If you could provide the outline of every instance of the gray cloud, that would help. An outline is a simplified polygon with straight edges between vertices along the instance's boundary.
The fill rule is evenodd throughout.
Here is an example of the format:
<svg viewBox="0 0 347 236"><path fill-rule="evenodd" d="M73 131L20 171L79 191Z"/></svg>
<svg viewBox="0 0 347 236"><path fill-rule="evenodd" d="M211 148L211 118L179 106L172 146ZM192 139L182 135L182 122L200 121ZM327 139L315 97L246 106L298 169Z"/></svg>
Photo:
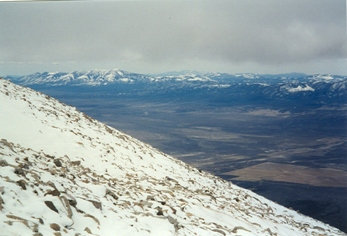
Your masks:
<svg viewBox="0 0 347 236"><path fill-rule="evenodd" d="M118 67L135 71L154 72L181 69L218 70L233 72L240 70L254 72L281 72L281 70L339 72L340 68L321 68L325 61L327 65L346 63L346 8L344 0L285 0L281 1L271 0L260 1L252 0L235 1L231 0L227 1L222 1L184 2L167 1L103 2L54 2L0 3L0 69L6 72L32 70L37 71L56 68L61 70L82 69L100 67Z"/></svg>

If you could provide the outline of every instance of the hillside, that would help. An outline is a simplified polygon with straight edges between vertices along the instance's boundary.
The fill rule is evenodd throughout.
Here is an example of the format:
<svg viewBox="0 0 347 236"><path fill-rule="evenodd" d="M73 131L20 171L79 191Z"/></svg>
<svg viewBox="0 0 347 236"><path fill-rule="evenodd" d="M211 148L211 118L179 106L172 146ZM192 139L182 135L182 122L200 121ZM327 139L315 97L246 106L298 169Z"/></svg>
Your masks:
<svg viewBox="0 0 347 236"><path fill-rule="evenodd" d="M1 79L0 84L0 193L0 223L1 233L5 235L128 235L346 235L340 231L320 222L279 205L253 193L181 162L129 136L88 117L74 108L65 105L50 97Z"/></svg>

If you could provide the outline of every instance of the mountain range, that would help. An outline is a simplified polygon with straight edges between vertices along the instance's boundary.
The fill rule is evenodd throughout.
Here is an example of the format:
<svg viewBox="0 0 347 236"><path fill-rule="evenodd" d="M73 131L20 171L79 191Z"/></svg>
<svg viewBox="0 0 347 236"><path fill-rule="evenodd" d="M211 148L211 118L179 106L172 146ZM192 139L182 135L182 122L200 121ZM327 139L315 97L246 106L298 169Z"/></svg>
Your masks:
<svg viewBox="0 0 347 236"><path fill-rule="evenodd" d="M136 84L151 83L152 85L159 84L164 87L176 84L182 87L193 87L197 88L201 87L225 89L233 86L242 85L263 87L265 92L267 88L275 85L278 90L284 93L315 92L325 90L329 90L330 95L340 96L344 96L347 84L347 77L345 76L322 74L308 75L300 73L276 74L253 74L249 73L239 74L215 73L205 73L184 71L158 74L142 74L129 72L117 69L110 70L92 70L85 72L78 71L70 72L46 72L20 76L6 76L6 78L27 86L31 85L52 86L105 86L125 84Z"/></svg>
<svg viewBox="0 0 347 236"><path fill-rule="evenodd" d="M40 91L45 91L49 89L59 90L63 89L76 92L87 91L97 91L114 96L129 97L142 97L146 99L167 100L177 99L182 100L191 101L200 99L209 102L222 104L231 103L234 105L248 105L246 104L271 105L274 109L288 110L283 105L284 103L290 107L294 107L299 110L309 107L317 107L328 104L331 105L339 105L344 104L347 99L347 76L320 74L309 75L298 73L278 74L274 75L266 74L252 74L248 73L238 74L216 73L206 73L186 71L180 72L172 72L160 74L139 74L117 69L111 70L92 70L85 72L78 71L72 72L48 72L19 76L4 76L17 84L31 87Z"/></svg>

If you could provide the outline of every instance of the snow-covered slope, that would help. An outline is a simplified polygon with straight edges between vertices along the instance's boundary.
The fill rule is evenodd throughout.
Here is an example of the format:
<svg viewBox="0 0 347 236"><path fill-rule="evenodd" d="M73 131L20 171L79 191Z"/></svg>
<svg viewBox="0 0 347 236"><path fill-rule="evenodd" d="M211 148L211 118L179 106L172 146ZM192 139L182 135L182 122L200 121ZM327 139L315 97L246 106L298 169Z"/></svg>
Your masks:
<svg viewBox="0 0 347 236"><path fill-rule="evenodd" d="M99 122L52 98L29 89L15 85L8 81L0 79L0 235L164 235L345 235L336 229L274 203L249 191L185 164L137 140Z"/></svg>

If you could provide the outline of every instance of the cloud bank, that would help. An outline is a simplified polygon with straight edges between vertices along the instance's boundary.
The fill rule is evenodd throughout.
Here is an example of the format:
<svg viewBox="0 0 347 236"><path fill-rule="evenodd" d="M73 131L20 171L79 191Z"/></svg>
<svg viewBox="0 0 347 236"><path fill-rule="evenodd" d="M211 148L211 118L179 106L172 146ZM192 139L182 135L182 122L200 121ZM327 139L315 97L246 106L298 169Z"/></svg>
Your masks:
<svg viewBox="0 0 347 236"><path fill-rule="evenodd" d="M329 72L344 70L340 64L346 62L346 6L344 0L285 0L281 1L269 0L261 1L249 0L237 1L231 0L221 1L185 2L181 1L89 2L41 2L19 3L0 3L0 69L9 72L16 70L75 69L119 67L125 69L142 72L155 72L180 69L217 70L229 72L241 71L254 72L276 72L292 70L305 72L325 70Z"/></svg>

